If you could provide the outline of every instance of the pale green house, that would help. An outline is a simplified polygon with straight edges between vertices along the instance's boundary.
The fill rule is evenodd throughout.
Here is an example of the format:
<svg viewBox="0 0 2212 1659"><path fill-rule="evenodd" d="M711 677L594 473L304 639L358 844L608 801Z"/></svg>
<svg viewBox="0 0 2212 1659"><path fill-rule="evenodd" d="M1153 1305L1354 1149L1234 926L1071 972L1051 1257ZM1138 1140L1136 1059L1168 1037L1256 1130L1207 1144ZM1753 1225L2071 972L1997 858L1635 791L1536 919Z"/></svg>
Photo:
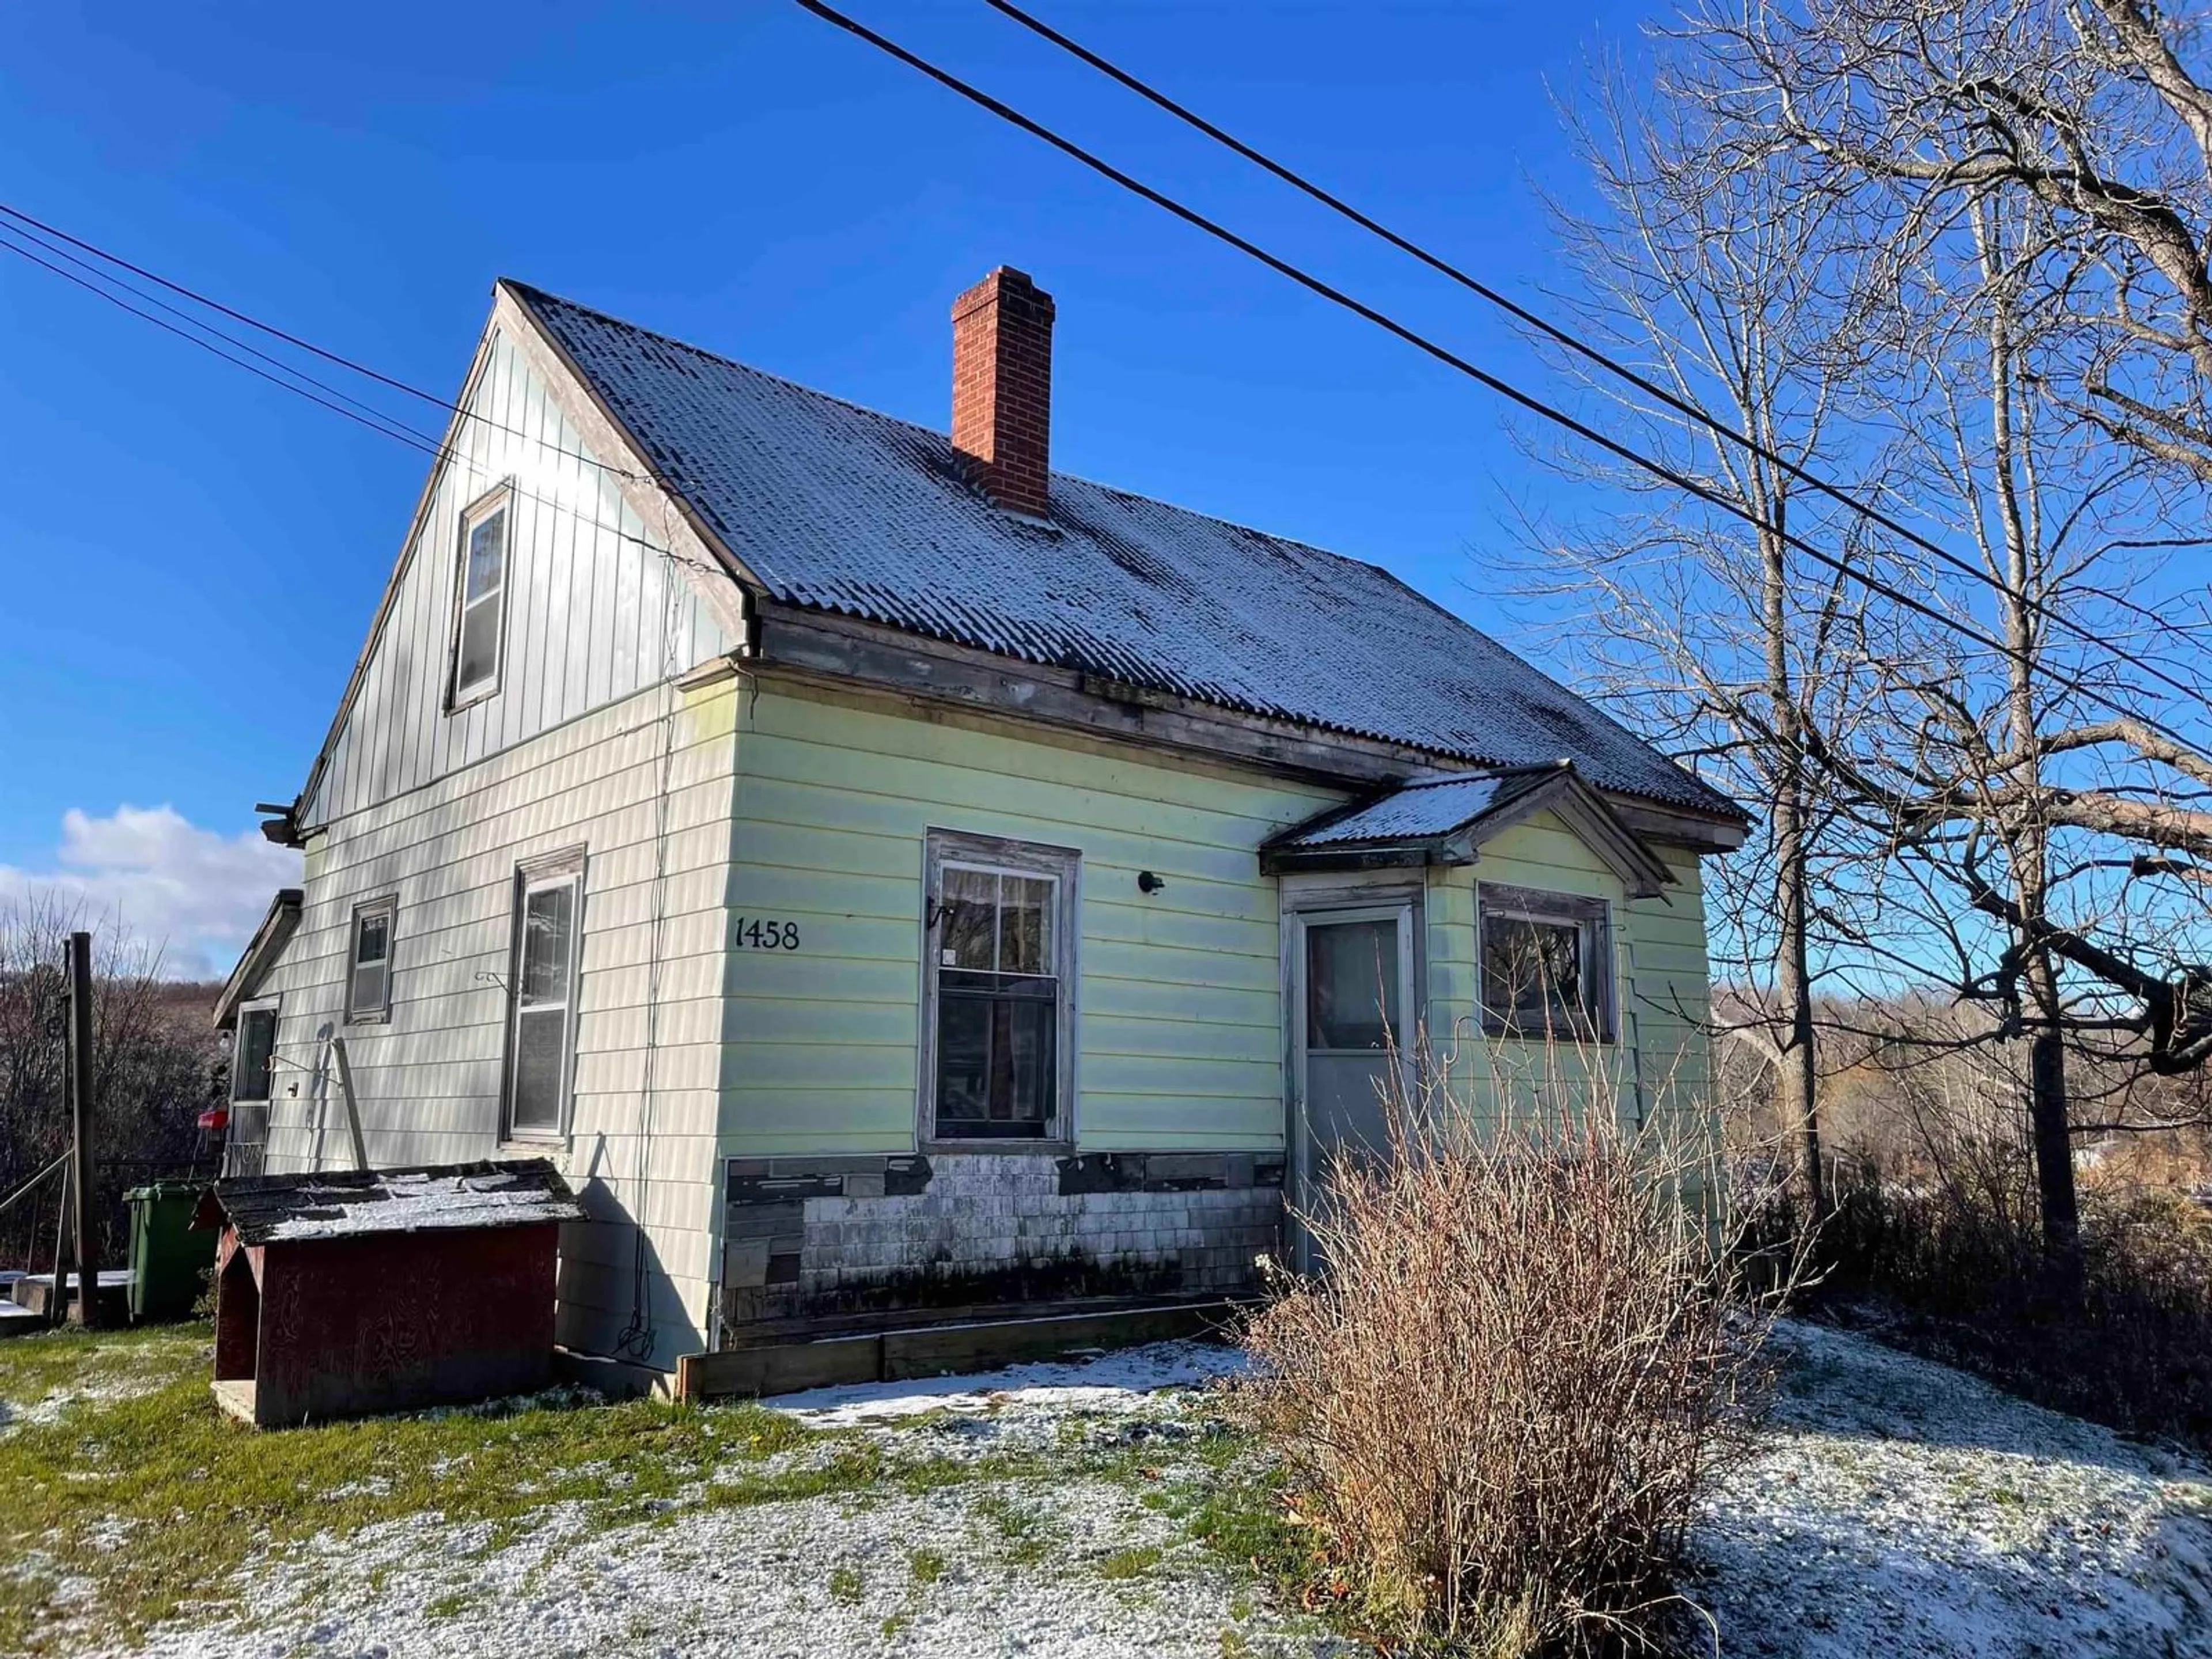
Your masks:
<svg viewBox="0 0 2212 1659"><path fill-rule="evenodd" d="M1698 860L1741 841L1742 813L1700 781L1456 617L1371 566L1048 471L1052 301L1018 271L998 270L956 304L951 438L861 410L517 284L502 283L455 419L342 705L298 799L268 828L306 849L304 887L281 896L226 989L219 1018L238 1032L232 1170L308 1169L351 1158L335 1061L343 1054L369 1161L392 1166L550 1152L592 1212L563 1237L562 1339L659 1366L763 1331L1105 1297L1216 1297L1249 1286L1255 1255L1283 1247L1284 1203L1342 1136L1371 1134L1387 1044L1507 1042L1547 1024L1609 1055L1631 1114L1697 1090L1708 988Z"/></svg>

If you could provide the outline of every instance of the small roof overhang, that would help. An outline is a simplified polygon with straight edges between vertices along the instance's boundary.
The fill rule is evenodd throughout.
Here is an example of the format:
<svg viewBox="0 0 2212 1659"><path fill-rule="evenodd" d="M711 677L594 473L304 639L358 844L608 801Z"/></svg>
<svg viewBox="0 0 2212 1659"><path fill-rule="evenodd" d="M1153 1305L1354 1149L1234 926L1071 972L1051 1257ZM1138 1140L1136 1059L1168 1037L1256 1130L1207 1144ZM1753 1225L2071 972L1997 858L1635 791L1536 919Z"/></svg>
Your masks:
<svg viewBox="0 0 2212 1659"><path fill-rule="evenodd" d="M301 889L288 888L277 890L266 914L222 987L214 1008L214 1024L219 1030L233 1028L240 1004L252 996L263 975L277 957L298 927L303 899Z"/></svg>
<svg viewBox="0 0 2212 1659"><path fill-rule="evenodd" d="M1655 896L1675 879L1664 862L1627 826L1600 793L1583 781L1569 761L1550 765L1456 773L1398 786L1384 794L1331 811L1284 831L1261 846L1262 871L1275 875L1302 870L1346 870L1473 864L1482 842L1540 811L1551 811L1620 878L1632 898Z"/></svg>

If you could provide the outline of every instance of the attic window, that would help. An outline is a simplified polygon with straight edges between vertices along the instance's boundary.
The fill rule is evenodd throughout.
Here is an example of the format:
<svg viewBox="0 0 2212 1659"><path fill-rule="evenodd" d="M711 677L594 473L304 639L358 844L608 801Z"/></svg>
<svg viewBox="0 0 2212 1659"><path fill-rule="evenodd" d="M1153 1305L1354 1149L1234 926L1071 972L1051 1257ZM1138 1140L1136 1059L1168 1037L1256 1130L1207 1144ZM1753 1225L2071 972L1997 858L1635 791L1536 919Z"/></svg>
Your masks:
<svg viewBox="0 0 2212 1659"><path fill-rule="evenodd" d="M458 606L449 712L495 693L500 682L507 569L511 491L504 483L473 504L462 516L458 557L457 596Z"/></svg>

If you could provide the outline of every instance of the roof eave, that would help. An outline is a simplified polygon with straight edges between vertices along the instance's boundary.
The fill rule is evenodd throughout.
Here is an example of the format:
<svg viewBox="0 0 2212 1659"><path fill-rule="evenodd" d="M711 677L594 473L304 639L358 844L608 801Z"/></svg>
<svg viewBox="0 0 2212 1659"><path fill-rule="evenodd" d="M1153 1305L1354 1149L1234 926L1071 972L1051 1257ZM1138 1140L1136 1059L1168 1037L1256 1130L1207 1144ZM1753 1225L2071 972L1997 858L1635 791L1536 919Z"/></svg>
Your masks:
<svg viewBox="0 0 2212 1659"><path fill-rule="evenodd" d="M252 989L296 930L303 902L303 890L296 888L280 889L219 993L212 1020L216 1030L228 1030L234 1022L238 1006L252 994Z"/></svg>

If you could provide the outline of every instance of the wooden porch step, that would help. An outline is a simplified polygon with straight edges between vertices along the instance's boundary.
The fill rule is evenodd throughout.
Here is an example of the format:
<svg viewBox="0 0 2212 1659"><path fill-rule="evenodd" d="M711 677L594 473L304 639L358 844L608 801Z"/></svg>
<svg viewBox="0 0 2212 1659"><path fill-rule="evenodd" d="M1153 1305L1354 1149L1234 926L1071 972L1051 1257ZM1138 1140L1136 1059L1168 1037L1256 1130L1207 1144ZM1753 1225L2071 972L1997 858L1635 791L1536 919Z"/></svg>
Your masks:
<svg viewBox="0 0 2212 1659"><path fill-rule="evenodd" d="M1063 1304L977 1320L921 1323L909 1312L902 1327L796 1340L758 1342L678 1358L675 1392L679 1399L757 1397L826 1386L904 1380L973 1371L1177 1339L1218 1340L1226 1335L1242 1304L1218 1297L1192 1301L1118 1304Z"/></svg>

